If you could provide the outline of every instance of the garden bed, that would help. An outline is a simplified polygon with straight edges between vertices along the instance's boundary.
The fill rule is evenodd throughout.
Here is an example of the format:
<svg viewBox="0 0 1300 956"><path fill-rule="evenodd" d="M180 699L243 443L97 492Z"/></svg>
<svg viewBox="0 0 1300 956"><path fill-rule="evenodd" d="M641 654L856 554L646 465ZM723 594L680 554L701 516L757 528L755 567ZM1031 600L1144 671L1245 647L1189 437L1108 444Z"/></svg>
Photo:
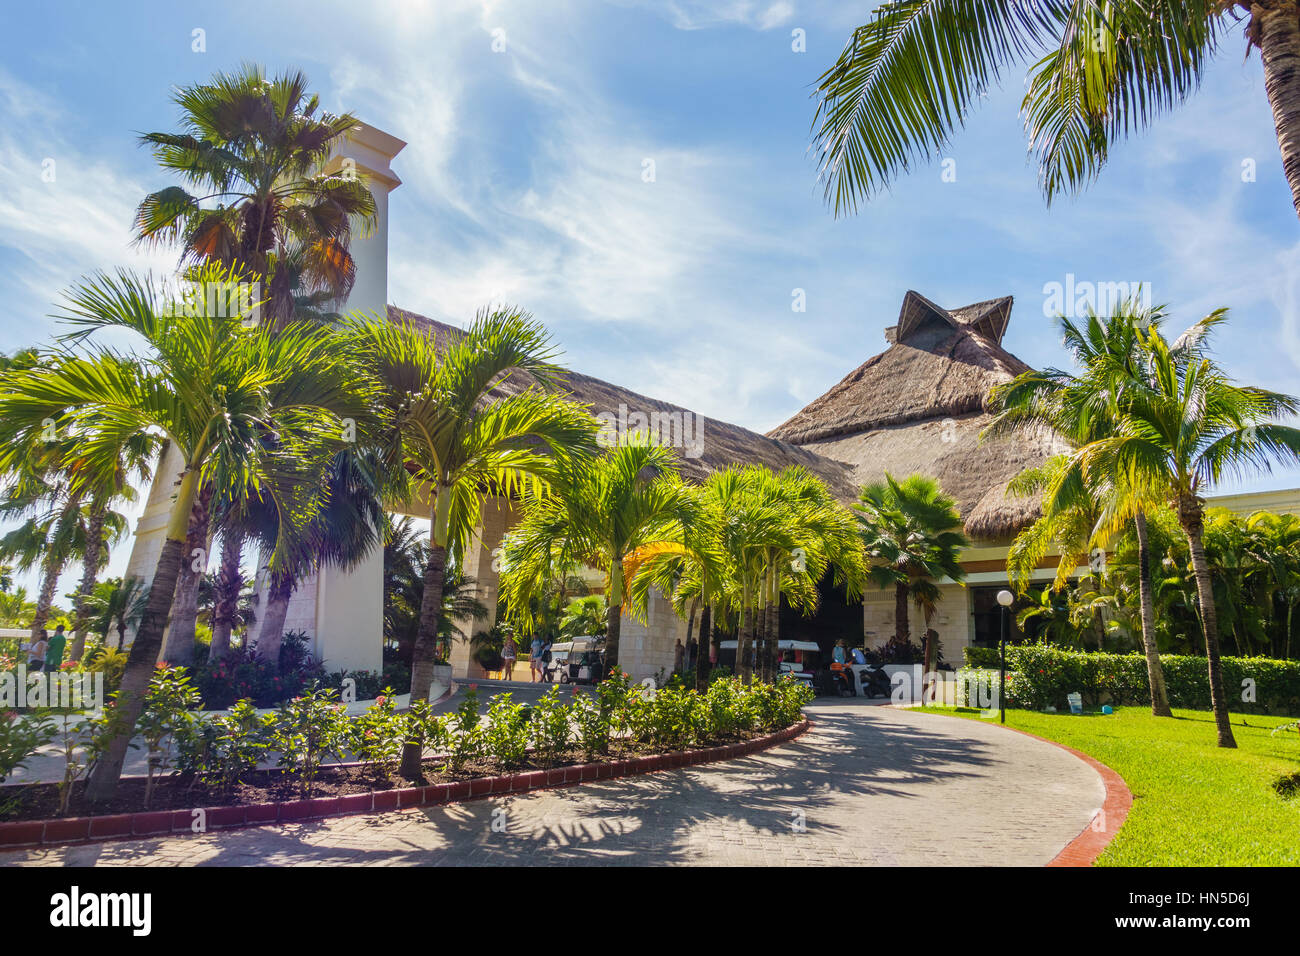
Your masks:
<svg viewBox="0 0 1300 956"><path fill-rule="evenodd" d="M177 774L155 782L150 809L143 810L145 779L124 778L113 802L92 809L81 800L81 784L76 784L69 809L84 816L59 816L56 784L0 787L0 805L5 791L22 791L19 810L0 824L0 846L48 844L290 822L340 815L402 809L632 775L741 757L790 740L807 730L811 723L803 720L776 732L750 735L710 747L657 753L648 745L627 744L613 753L581 761L578 754L543 768L530 759L508 770L481 759L452 772L441 759L426 760L425 782L415 786L387 770L377 770L372 764L325 765L313 782L309 796L304 797L301 779L279 770L258 771L225 790Z"/></svg>

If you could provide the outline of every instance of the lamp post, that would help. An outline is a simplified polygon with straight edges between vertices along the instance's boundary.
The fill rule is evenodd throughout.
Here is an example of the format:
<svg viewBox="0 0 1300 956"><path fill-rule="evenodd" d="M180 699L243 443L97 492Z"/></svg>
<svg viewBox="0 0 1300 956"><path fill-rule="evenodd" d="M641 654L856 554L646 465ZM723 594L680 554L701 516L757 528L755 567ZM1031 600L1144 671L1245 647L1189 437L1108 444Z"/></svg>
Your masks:
<svg viewBox="0 0 1300 956"><path fill-rule="evenodd" d="M1009 590L1003 589L997 593L997 600L1002 608L1002 622L1000 646L1000 690L999 694L1000 716L1000 723L1005 724L1005 683L1006 663L1005 652L1009 629L1009 620L1010 608L1014 600L1014 596Z"/></svg>

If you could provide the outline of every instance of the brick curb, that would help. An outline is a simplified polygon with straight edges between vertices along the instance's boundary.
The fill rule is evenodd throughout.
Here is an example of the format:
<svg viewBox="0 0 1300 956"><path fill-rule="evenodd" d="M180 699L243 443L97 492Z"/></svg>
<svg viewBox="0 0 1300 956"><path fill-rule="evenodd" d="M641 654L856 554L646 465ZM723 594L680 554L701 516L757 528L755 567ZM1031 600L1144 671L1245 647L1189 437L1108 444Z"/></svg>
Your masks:
<svg viewBox="0 0 1300 956"><path fill-rule="evenodd" d="M583 764L416 787L277 803L141 812L111 815L0 823L0 848L6 849L188 833L194 832L195 814L201 812L208 830L222 830L433 806L486 797L610 779L727 760L759 752L798 737L813 725L806 719L780 731L736 744L646 756L597 764Z"/></svg>
<svg viewBox="0 0 1300 956"><path fill-rule="evenodd" d="M1081 832L1045 865L1051 867L1091 867L1102 852L1112 841L1125 821L1133 801L1132 793L1121 776L1111 768L1089 755L1059 742L1019 729L997 724L999 728L1050 744L1073 755L1092 767L1101 777L1106 794L1102 806ZM935 716L950 717L946 714L931 714Z"/></svg>

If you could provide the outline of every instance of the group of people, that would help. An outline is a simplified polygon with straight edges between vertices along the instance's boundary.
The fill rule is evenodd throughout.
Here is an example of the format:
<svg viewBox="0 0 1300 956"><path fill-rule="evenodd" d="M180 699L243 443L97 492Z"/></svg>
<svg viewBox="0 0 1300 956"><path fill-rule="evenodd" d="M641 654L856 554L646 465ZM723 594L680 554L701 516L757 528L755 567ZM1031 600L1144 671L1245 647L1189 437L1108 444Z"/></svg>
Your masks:
<svg viewBox="0 0 1300 956"><path fill-rule="evenodd" d="M537 636L531 641L529 658L531 682L544 682L546 664L549 660L551 642L543 637ZM518 647L513 635L507 635L502 650L503 670L503 679L508 681L513 679L513 670L516 664L518 655Z"/></svg>
<svg viewBox="0 0 1300 956"><path fill-rule="evenodd" d="M61 624L55 628L54 635L48 637L44 628L40 629L36 640L23 642L20 647L27 655L26 665L28 672L39 671L55 672L59 670L63 663L66 644L65 626Z"/></svg>

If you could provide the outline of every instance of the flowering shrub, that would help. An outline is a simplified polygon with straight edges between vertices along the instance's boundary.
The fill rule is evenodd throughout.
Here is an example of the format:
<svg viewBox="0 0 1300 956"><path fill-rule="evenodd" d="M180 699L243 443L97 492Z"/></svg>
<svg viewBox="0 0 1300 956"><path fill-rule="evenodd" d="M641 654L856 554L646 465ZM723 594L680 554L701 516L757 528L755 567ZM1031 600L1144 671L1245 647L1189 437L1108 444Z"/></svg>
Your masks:
<svg viewBox="0 0 1300 956"><path fill-rule="evenodd" d="M237 701L249 699L258 707L273 707L308 691L325 677L321 664L309 656L289 655L288 666L277 667L257 657L253 651L240 648L231 650L229 654L216 662L194 668L194 682L200 693L205 708L215 710L228 708Z"/></svg>
<svg viewBox="0 0 1300 956"><path fill-rule="evenodd" d="M267 724L267 745L279 754L279 765L300 777L304 796L310 796L312 783L325 756L332 755L341 759L349 741L351 722L334 688L317 688L283 703Z"/></svg>
<svg viewBox="0 0 1300 956"><path fill-rule="evenodd" d="M148 754L145 805L146 809L150 806L155 779L164 771L170 769L175 744L190 731L198 718L191 711L200 707L201 699L184 668L170 668L160 667L150 682L144 708L136 726L137 733L144 739Z"/></svg>

